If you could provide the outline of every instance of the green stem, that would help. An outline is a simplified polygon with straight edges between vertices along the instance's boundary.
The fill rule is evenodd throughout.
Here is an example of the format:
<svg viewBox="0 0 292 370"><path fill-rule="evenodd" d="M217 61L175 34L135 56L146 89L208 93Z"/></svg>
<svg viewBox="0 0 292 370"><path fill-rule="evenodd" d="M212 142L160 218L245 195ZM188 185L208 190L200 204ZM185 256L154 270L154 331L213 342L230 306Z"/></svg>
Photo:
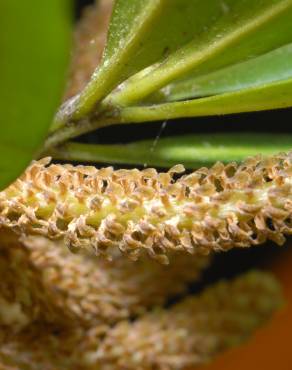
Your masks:
<svg viewBox="0 0 292 370"><path fill-rule="evenodd" d="M46 154L60 160L71 161L108 163L140 165L170 167L178 163L182 163L186 168L197 168L203 166L210 166L219 160L225 163L231 161L235 161L239 162L250 156L261 154L266 156L274 154L281 151L289 151L292 146L292 135L283 134L279 134L231 133L226 134L215 134L213 135L205 134L170 137L160 139L157 144L152 140L140 141L128 144L112 145L88 144L84 144L69 142L60 147L53 148Z"/></svg>
<svg viewBox="0 0 292 370"><path fill-rule="evenodd" d="M277 81L277 82L229 93L221 94L205 98L176 102L167 103L149 106L137 106L121 108L120 113L122 123L153 121L189 117L196 117L216 115L220 115L247 112L267 110L292 107L292 79Z"/></svg>
<svg viewBox="0 0 292 370"><path fill-rule="evenodd" d="M139 43L141 34L147 34L151 28L153 22L156 18L161 13L163 4L160 0L153 0L145 2L142 8L141 13L138 15L131 30L123 41L123 47L118 47L110 58L106 54L107 48L105 52L103 59L96 69L88 83L82 91L63 105L58 113L50 131L55 131L67 125L83 119L96 111L98 105L109 93L129 76L123 73L128 61Z"/></svg>
<svg viewBox="0 0 292 370"><path fill-rule="evenodd" d="M120 123L121 124L146 122L187 117L196 117L212 115L227 114L292 107L292 79L287 79L243 90L221 94L205 98L177 102L173 102L149 106L138 106L121 108L103 105L102 106L103 111L61 128L52 133L48 138L44 148L44 152L55 146L59 145L68 140L88 132L107 126Z"/></svg>
<svg viewBox="0 0 292 370"><path fill-rule="evenodd" d="M120 122L119 114L116 112L112 112L111 115L104 114L99 116L95 115L91 117L87 117L83 119L76 122L67 123L67 124L57 129L56 127L52 129L50 134L45 142L41 152L40 153L40 157L44 155L48 151L55 147L60 145L71 139L100 128L114 124L116 124ZM65 123L65 121L62 122Z"/></svg>

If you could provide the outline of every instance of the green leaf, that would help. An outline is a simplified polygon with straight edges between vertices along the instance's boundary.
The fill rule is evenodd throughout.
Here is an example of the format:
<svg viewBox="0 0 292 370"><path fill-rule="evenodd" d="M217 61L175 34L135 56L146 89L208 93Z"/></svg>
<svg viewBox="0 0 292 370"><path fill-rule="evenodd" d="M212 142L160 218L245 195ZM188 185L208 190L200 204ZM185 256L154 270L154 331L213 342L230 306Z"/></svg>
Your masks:
<svg viewBox="0 0 292 370"><path fill-rule="evenodd" d="M150 0L143 2L135 0L127 7L127 0L117 0L103 62L83 92L60 113L46 147L59 144L65 140L96 129L118 123L135 123L185 117L236 113L288 107L292 106L290 59L292 50L287 45L292 43L292 0L193 0ZM197 97L194 87L178 85L198 80L201 84L201 96L208 96L201 99L169 102L161 94L161 89L166 87L166 94L170 84L182 86L175 98ZM216 85L211 91L212 77L216 77ZM136 11L130 12L135 3ZM282 51L288 59L281 55Z"/></svg>
<svg viewBox="0 0 292 370"><path fill-rule="evenodd" d="M97 68L88 84L82 92L73 102L74 119L81 117L93 110L97 103L103 98L116 86L125 78L126 74L124 71L130 60L134 60L133 55L140 44L143 36L148 33L151 28L153 21L160 12L161 3L160 0L132 0L130 4L127 0L116 0L114 5L111 22L109 27L107 44L105 48L104 55L100 64ZM54 126L57 128L60 123L57 121ZM71 114L71 109L69 109L69 117Z"/></svg>
<svg viewBox="0 0 292 370"><path fill-rule="evenodd" d="M0 65L0 104L1 124L0 147L0 189L6 186L20 174L36 153L45 137L49 125L60 101L65 75L65 68L67 64L70 35L70 20L71 16L68 1L60 0L51 0L47 1L31 0L21 1L15 0L0 1L0 48L1 52Z"/></svg>
<svg viewBox="0 0 292 370"><path fill-rule="evenodd" d="M199 99L168 103L146 106L128 107L121 109L120 114L120 123L135 123L162 120L185 117L194 117L226 114L246 112L268 110L279 108L286 108L292 106L292 79L284 80L237 91L229 93L221 94Z"/></svg>
<svg viewBox="0 0 292 370"><path fill-rule="evenodd" d="M292 56L292 44L288 44L261 56L257 57L241 63L236 64L203 76L188 79L169 85L162 90L160 99L166 101L173 101L206 96L210 96L223 93L245 89L256 86L264 85L269 83L292 78L292 68L291 64Z"/></svg>
<svg viewBox="0 0 292 370"><path fill-rule="evenodd" d="M187 44L171 54L155 67L136 78L131 79L120 88L109 100L113 105L122 106L128 106L140 102L151 94L175 80L187 76L199 76L268 52L292 41L292 0L264 0L260 1L248 0L217 0L215 4L224 4L226 10L222 16L211 24L206 25L206 29L197 37ZM202 4L209 3L209 9L213 8L210 0L206 0L197 5L196 12L200 14Z"/></svg>
<svg viewBox="0 0 292 370"><path fill-rule="evenodd" d="M243 34L247 34L250 30L261 29L262 24L266 22L266 18L276 18L279 12L283 11L283 2L274 0L261 0L260 2L252 0L205 0L134 0L130 2L126 0L117 0L115 4L106 47L103 59L88 85L74 104L75 108L74 119L79 118L93 110L97 103L119 84L137 72L143 71L133 78L133 86L144 75L155 83L157 72L161 76L167 74L169 79L176 68L176 74L194 62L189 59L199 59L203 49L208 49L207 54L217 53L216 46L220 39L221 49L227 48L231 34L236 36L238 41ZM284 42L289 36L282 32L282 36L268 37L268 44L259 46L250 52L254 55L261 50L265 51ZM232 60L241 59L243 51L237 56L232 55ZM241 31L240 27L246 27ZM229 59L226 63L230 63Z"/></svg>
<svg viewBox="0 0 292 370"><path fill-rule="evenodd" d="M232 161L240 162L247 157L259 154L266 156L274 154L283 151L289 151L292 147L292 135L277 134L233 133L227 134L203 134L162 138L157 143L152 140L143 141L122 145L97 145L91 144L69 143L59 148L53 149L49 154L58 159L91 162L113 163L168 167L172 166L178 163L182 163L188 168L196 168L202 166L209 166L217 161L221 161L225 163Z"/></svg>

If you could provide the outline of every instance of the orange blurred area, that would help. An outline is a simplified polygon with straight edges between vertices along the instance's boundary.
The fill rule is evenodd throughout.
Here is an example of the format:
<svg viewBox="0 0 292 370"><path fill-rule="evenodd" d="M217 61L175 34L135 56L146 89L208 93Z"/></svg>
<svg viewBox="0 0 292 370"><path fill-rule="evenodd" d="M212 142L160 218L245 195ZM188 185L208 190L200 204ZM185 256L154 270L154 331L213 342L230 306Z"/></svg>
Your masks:
<svg viewBox="0 0 292 370"><path fill-rule="evenodd" d="M269 323L265 327L261 329L244 345L238 348L233 349L218 357L212 364L202 367L201 370L292 370L292 276L291 272L292 264L292 242L288 248L273 264L271 268L281 282L283 286L285 298L285 305L281 311L277 313Z"/></svg>

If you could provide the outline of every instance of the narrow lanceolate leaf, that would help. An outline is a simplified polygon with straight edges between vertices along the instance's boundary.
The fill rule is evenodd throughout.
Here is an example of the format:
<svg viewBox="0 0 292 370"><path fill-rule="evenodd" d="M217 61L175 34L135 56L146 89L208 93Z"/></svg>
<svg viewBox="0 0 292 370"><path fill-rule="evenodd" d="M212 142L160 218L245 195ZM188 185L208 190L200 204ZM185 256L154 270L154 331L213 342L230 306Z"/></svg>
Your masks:
<svg viewBox="0 0 292 370"><path fill-rule="evenodd" d="M34 324L17 334L8 332L2 340L0 336L0 365L6 369L25 369L29 370L50 369L70 370L79 368L94 369L101 368L139 370L189 369L204 363L223 351L246 340L253 332L257 328L270 318L273 313L282 303L281 291L277 283L270 275L258 272L251 272L232 282L222 282L207 290L197 298L191 298L187 299L168 310L161 310L145 315L133 322L125 321L108 331L104 332L98 327L93 326L87 330L81 327L65 329L61 327L49 326L42 323Z"/></svg>
<svg viewBox="0 0 292 370"><path fill-rule="evenodd" d="M49 125L60 101L69 51L70 20L69 1L65 0L54 0L46 1L30 0L24 1L11 0L0 2L0 48L1 52L0 65L0 108L1 126L0 149L0 190L12 182L24 169L35 155L45 137Z"/></svg>
<svg viewBox="0 0 292 370"><path fill-rule="evenodd" d="M242 162L245 158L259 154L266 156L272 155L282 151L288 152L292 147L292 135L284 134L228 133L223 134L203 134L179 136L160 138L156 144L153 140L148 140L119 145L86 144L71 142L50 150L49 154L56 159L68 161L91 162L129 164L152 166L169 167L173 166L177 163L181 163L187 168L192 169L204 166L211 167L215 162L219 161L226 163L233 161Z"/></svg>
<svg viewBox="0 0 292 370"><path fill-rule="evenodd" d="M248 159L240 166L234 163L225 166L219 162L210 169L203 168L191 174L177 177L185 169L180 165L175 166L166 173L157 173L155 169L114 171L111 167L98 170L93 167L52 165L48 167L49 159L34 163L19 180L0 194L0 226L16 229L22 232L37 233L53 238L64 238L70 248L93 248L97 254L110 256L118 249L134 260L145 253L163 263L168 263L168 255L173 252L196 254L207 254L211 251L227 250L234 247L247 247L272 240L281 245L285 242L284 234L291 234L292 162L292 152L263 159L257 157Z"/></svg>
<svg viewBox="0 0 292 370"><path fill-rule="evenodd" d="M280 108L292 107L292 78L278 81L233 92L225 93L199 99L190 100L146 106L125 107L120 112L120 122L125 123L135 123L186 117L195 117L257 111L270 110ZM96 121L96 125L100 124Z"/></svg>
<svg viewBox="0 0 292 370"><path fill-rule="evenodd" d="M164 310L151 313L133 323L125 322L119 324L109 332L97 352L96 358L102 364L110 365L114 368L119 368L146 370L156 369L160 370L167 369L171 370L196 368L213 358L219 353L234 345L238 345L249 337L254 330L268 319L281 302L281 296L279 287L272 277L263 273L251 272L231 282L221 282L205 291L198 298L189 298L178 304L169 310Z"/></svg>
<svg viewBox="0 0 292 370"><path fill-rule="evenodd" d="M265 85L274 82L292 78L292 70L291 66L292 52L292 44L288 44L258 57L222 69L209 74L197 77L185 79L167 86L161 91L160 100L169 101L173 101L214 95L237 90L245 89L256 86Z"/></svg>

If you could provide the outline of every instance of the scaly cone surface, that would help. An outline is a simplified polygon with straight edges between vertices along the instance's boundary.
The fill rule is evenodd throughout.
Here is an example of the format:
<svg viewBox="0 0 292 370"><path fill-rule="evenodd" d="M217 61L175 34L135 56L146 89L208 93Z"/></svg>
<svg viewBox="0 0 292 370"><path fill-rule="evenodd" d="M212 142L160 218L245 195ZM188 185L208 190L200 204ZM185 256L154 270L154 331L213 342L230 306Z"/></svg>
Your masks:
<svg viewBox="0 0 292 370"><path fill-rule="evenodd" d="M100 332L104 332L110 326L123 319L129 319L142 314L149 308L163 305L172 296L186 292L187 284L200 278L202 270L208 265L210 258L203 256L199 258L185 255L176 256L175 263L168 266L163 266L155 261L145 258L140 260L135 263L118 255L111 261L95 258L94 256L72 253L61 242L57 243L41 237L29 237L19 242L10 234L2 232L0 246L0 275L6 277L0 283L0 325L18 327L22 328L36 321L58 324L67 327L79 326L88 327L95 327L100 326Z"/></svg>
<svg viewBox="0 0 292 370"><path fill-rule="evenodd" d="M188 175L178 175L185 170L180 164L165 173L157 173L156 169L114 171L111 167L100 169L92 167L65 165L49 165L50 160L47 158L32 164L22 177L0 194L0 226L11 228L22 233L36 233L51 238L64 238L67 245L73 249L93 249L97 255L103 255L111 258L117 249L134 260L145 254L163 263L168 263L168 255L174 252L197 254L207 254L212 251L227 250L234 247L247 247L272 240L280 245L284 243L286 234L291 234L292 168L292 152L264 159L260 157L250 158L240 165L233 163L226 166L218 162L211 169L203 168Z"/></svg>
<svg viewBox="0 0 292 370"><path fill-rule="evenodd" d="M220 352L245 340L255 329L266 321L279 306L282 300L279 286L271 276L265 273L257 272L251 272L231 282L220 282L213 287L206 289L198 298L187 298L180 303L167 310L154 311L139 318L133 322L126 321L118 324L106 333L103 340L100 336L99 328L91 328L85 331L80 327L68 331L53 327L46 327L41 324L32 325L16 335L2 331L1 336L2 344L0 348L0 368L4 370L39 370L73 369L94 370L153 370L182 370L202 364L211 359Z"/></svg>
<svg viewBox="0 0 292 370"><path fill-rule="evenodd" d="M96 354L96 358L101 363L111 365L103 369L152 370L176 370L196 367L210 360L218 353L234 345L238 345L250 335L254 329L266 321L274 310L278 307L281 300L277 283L268 274L257 272L251 272L231 282L220 282L214 286L205 290L200 296L186 299L169 310L150 313L133 323L125 322L119 324L109 332Z"/></svg>

